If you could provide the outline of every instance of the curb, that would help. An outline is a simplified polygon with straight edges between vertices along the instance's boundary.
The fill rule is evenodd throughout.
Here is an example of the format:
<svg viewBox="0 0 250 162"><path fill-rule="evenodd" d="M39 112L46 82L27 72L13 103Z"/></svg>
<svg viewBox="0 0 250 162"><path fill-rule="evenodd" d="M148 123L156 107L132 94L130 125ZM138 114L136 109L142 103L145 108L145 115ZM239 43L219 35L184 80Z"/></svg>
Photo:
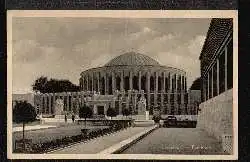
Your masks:
<svg viewBox="0 0 250 162"><path fill-rule="evenodd" d="M137 142L158 128L158 125L154 125L156 126L151 127L148 129L135 135L134 136L123 141L108 148L98 153L99 154L118 154L125 150L130 146Z"/></svg>

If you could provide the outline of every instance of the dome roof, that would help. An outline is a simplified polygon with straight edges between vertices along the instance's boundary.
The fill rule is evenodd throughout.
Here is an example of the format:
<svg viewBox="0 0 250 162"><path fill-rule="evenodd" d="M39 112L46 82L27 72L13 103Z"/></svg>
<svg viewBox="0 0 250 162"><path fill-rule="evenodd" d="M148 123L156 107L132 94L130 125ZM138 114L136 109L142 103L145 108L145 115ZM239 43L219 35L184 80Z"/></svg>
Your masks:
<svg viewBox="0 0 250 162"><path fill-rule="evenodd" d="M130 52L123 54L115 58L108 62L105 66L112 66L129 65L159 65L157 66L161 65L155 60L148 56L138 53L133 52Z"/></svg>

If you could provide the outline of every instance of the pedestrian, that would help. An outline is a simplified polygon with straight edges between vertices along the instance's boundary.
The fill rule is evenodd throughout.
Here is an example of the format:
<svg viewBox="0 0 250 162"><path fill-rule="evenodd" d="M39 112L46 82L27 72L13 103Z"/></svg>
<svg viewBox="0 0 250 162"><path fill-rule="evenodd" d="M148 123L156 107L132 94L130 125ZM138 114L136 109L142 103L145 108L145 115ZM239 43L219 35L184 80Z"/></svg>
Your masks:
<svg viewBox="0 0 250 162"><path fill-rule="evenodd" d="M73 115L72 113L72 121L74 124L75 117L74 113Z"/></svg>
<svg viewBox="0 0 250 162"><path fill-rule="evenodd" d="M65 124L67 121L67 115L65 113Z"/></svg>

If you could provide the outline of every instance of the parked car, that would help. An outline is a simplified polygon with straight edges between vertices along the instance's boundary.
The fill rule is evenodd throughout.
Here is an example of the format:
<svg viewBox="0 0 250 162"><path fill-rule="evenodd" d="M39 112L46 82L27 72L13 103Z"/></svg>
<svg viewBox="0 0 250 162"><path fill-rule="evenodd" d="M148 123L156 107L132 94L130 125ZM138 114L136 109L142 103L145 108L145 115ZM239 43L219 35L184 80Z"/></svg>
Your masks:
<svg viewBox="0 0 250 162"><path fill-rule="evenodd" d="M177 124L177 118L174 116L168 116L164 121L164 127L172 126L176 126Z"/></svg>

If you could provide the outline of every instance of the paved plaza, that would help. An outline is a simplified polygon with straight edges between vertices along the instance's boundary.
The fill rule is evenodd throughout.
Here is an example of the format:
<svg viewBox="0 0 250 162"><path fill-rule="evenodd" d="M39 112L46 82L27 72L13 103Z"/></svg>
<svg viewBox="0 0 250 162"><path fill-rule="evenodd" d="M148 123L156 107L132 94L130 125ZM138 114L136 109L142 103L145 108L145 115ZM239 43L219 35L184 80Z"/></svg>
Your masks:
<svg viewBox="0 0 250 162"><path fill-rule="evenodd" d="M212 154L222 154L222 147L220 143L214 138L209 136L203 131L197 128L159 128L151 133L147 136L128 148L121 153L124 154L190 154L188 155L195 154L201 154L205 155Z"/></svg>
<svg viewBox="0 0 250 162"><path fill-rule="evenodd" d="M142 132L147 129L149 128L147 127L131 127L124 130L108 135L103 136L92 140L85 143L80 143L71 147L52 152L54 154L95 154L100 152L116 144L133 136L137 134L138 133Z"/></svg>

